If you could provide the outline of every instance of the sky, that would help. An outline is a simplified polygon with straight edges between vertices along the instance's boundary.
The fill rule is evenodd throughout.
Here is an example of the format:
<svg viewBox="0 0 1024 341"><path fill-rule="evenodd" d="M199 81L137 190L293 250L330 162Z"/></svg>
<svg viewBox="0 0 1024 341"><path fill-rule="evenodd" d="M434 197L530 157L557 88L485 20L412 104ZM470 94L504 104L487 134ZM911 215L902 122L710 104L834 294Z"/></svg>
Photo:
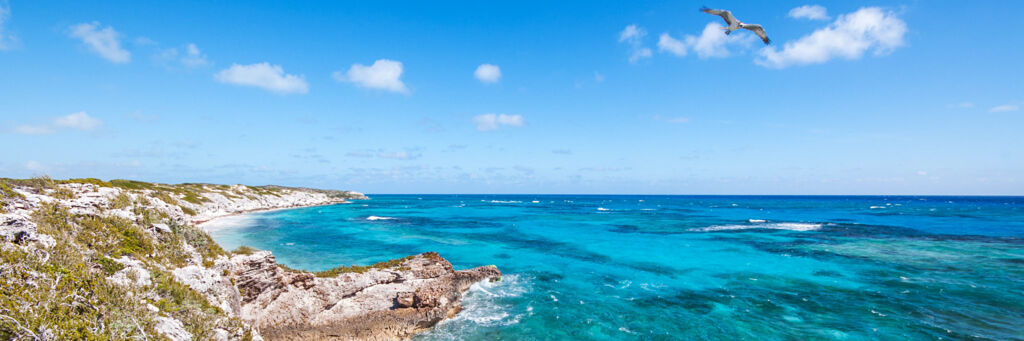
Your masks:
<svg viewBox="0 0 1024 341"><path fill-rule="evenodd" d="M176 1L172 2L0 0L0 177L24 178L33 176L123 178L170 183L193 182L291 185L388 193L757 194L817 194L1024 195L1024 36L1004 25L1024 10L1024 2L990 1L778 1L753 3L737 1L436 2L416 1L332 2L238 1ZM721 18L698 11L702 5L731 10L741 21L763 25L773 43L766 45L745 29L724 35Z"/></svg>

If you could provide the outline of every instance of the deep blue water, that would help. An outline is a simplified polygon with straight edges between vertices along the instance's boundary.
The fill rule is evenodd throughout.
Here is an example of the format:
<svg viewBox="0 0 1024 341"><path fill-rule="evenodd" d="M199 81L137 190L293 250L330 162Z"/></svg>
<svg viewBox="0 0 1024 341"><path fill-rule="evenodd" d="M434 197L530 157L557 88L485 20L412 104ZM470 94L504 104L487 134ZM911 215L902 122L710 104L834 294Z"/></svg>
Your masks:
<svg viewBox="0 0 1024 341"><path fill-rule="evenodd" d="M344 264L367 264L427 251L437 251L459 269L494 264L506 274L501 282L475 285L466 295L464 311L417 339L508 339L512 340L577 339L604 340L734 339L767 340L838 339L851 340L1024 339L1024 197L834 197L494 195L377 195L371 200L348 204L249 214L223 223L235 226L211 231L215 239L228 249L242 244L273 251L281 262L296 269L321 270Z"/></svg>

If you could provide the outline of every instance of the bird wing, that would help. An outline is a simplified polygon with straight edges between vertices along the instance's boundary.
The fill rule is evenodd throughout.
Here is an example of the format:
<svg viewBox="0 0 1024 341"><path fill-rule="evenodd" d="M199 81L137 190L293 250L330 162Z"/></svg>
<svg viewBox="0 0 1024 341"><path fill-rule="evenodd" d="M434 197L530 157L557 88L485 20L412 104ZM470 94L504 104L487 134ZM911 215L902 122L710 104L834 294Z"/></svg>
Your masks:
<svg viewBox="0 0 1024 341"><path fill-rule="evenodd" d="M746 24L741 28L747 29L753 31L756 35L760 37L765 44L770 44L770 40L762 26L757 24Z"/></svg>
<svg viewBox="0 0 1024 341"><path fill-rule="evenodd" d="M719 16L723 18L726 22L728 26L731 26L739 21L734 17L730 11L726 10L715 9L711 9L706 7L702 7L701 11L706 13Z"/></svg>

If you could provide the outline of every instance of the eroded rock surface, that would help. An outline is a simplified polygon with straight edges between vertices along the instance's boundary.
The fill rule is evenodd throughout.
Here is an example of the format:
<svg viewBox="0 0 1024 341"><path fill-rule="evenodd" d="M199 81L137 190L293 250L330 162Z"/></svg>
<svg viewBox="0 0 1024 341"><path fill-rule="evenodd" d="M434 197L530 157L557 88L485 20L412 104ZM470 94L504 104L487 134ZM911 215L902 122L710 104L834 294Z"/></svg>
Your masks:
<svg viewBox="0 0 1024 341"><path fill-rule="evenodd" d="M257 252L250 255L239 255L224 263L217 263L232 274L241 293L242 303L239 317L257 329L265 339L274 340L360 339L369 340L390 340L406 338L458 312L461 295L473 283L483 280L498 280L502 274L496 267L488 266L455 272L450 263L435 253L426 253L405 259L399 265L388 268L373 268L361 273L344 273L328 278L317 277L310 273L281 270L270 252Z"/></svg>

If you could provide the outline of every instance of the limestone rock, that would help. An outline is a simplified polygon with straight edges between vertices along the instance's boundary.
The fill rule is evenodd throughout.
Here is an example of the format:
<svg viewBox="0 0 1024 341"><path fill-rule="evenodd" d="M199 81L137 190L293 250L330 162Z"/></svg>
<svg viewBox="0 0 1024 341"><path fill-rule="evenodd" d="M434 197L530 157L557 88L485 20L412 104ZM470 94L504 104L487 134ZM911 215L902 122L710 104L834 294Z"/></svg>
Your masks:
<svg viewBox="0 0 1024 341"><path fill-rule="evenodd" d="M156 318L156 323L155 330L161 335L172 341L188 341L193 340L192 334L185 330L183 323L175 319L161 316Z"/></svg>
<svg viewBox="0 0 1024 341"><path fill-rule="evenodd" d="M250 255L239 255L231 259L229 268L242 294L241 318L259 330L268 340L353 339L402 339L431 326L459 310L458 302L463 292L477 281L500 278L501 274L496 267L490 266L456 272L448 262L435 253L425 253L406 259L396 267L379 269L373 268L361 273L345 273L329 278L314 277L311 273L282 271L270 252L257 252Z"/></svg>

